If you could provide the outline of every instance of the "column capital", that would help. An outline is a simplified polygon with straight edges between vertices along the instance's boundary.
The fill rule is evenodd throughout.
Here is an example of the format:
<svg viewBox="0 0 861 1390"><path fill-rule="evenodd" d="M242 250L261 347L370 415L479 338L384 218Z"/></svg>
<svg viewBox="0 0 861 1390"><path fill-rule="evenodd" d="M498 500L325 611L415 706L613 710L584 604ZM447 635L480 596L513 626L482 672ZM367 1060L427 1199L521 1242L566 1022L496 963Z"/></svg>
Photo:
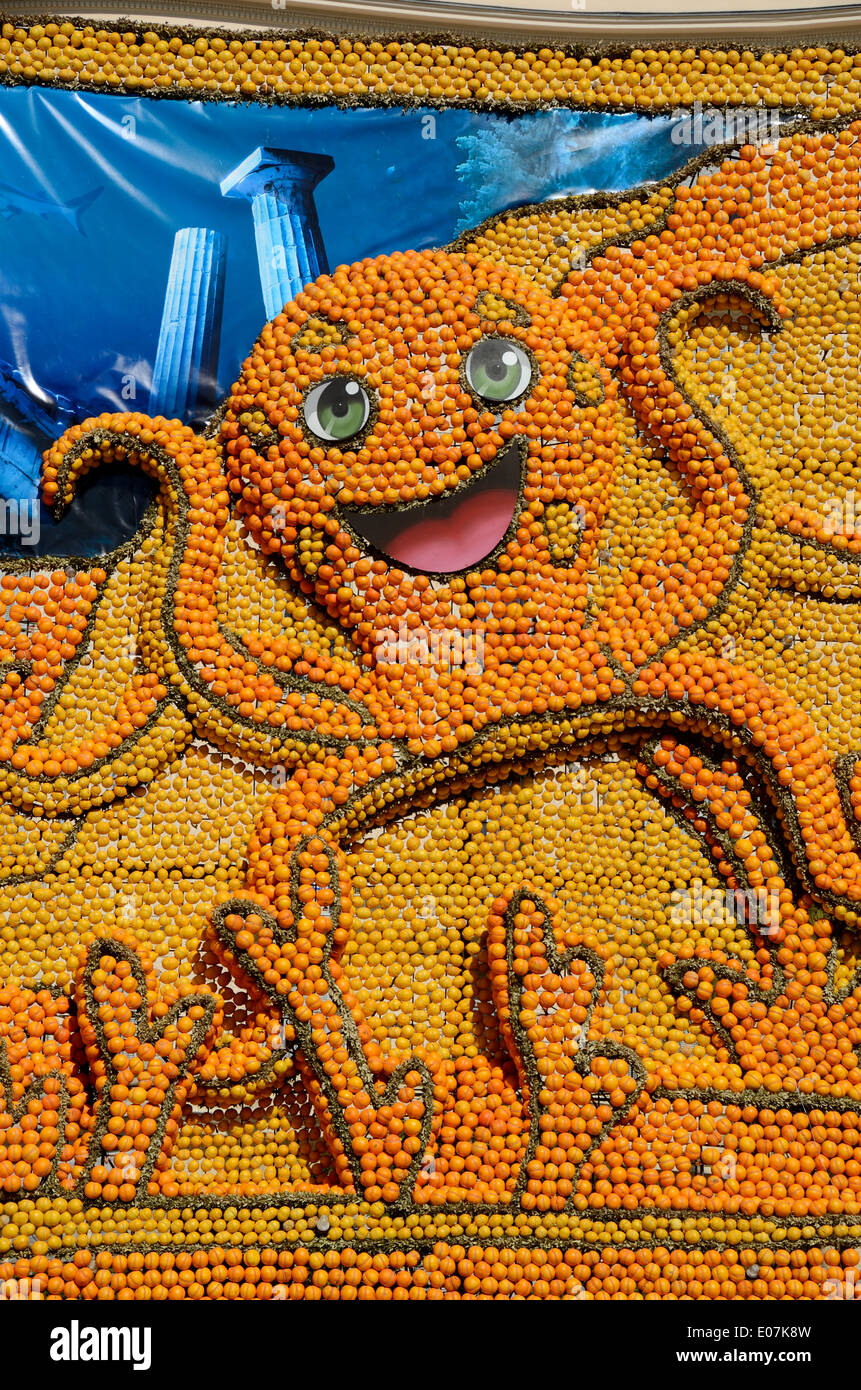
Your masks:
<svg viewBox="0 0 861 1390"><path fill-rule="evenodd" d="M220 182L222 196L251 198L279 184L302 188L310 192L335 167L332 156L268 147L257 147Z"/></svg>

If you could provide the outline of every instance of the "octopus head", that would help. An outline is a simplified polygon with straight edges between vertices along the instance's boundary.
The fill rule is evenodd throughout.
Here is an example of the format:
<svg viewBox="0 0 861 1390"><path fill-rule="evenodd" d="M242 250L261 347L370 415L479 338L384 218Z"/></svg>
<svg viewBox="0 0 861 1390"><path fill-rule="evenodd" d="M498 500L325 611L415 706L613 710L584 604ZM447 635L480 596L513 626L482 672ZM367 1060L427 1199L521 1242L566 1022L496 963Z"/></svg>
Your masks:
<svg viewBox="0 0 861 1390"><path fill-rule="evenodd" d="M384 681L414 664L439 681L469 680L470 662L456 659L456 640L473 642L479 630L486 659L478 662L484 680L521 659L524 646L538 649L561 624L583 623L582 586L603 519L616 449L613 364L593 325L572 315L569 305L502 268L470 256L428 251L390 255L340 268L311 285L264 329L234 389L221 430L230 486L250 534L265 553L279 553L292 576L333 617L350 629Z"/></svg>

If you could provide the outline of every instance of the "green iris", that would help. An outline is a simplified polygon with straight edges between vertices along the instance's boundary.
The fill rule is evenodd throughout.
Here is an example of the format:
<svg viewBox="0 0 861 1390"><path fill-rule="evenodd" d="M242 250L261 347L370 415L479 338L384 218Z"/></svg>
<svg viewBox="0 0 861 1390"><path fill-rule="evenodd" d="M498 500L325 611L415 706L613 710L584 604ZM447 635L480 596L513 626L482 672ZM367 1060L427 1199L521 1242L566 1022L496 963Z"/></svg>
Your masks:
<svg viewBox="0 0 861 1390"><path fill-rule="evenodd" d="M311 389L304 402L304 416L308 428L321 439L331 442L349 440L364 428L370 413L370 398L366 390L353 377L337 376Z"/></svg>
<svg viewBox="0 0 861 1390"><path fill-rule="evenodd" d="M466 379L473 392L488 402L499 403L510 401L521 395L531 379L532 367L528 354L518 342L500 337L490 336L478 342L467 355L465 362Z"/></svg>

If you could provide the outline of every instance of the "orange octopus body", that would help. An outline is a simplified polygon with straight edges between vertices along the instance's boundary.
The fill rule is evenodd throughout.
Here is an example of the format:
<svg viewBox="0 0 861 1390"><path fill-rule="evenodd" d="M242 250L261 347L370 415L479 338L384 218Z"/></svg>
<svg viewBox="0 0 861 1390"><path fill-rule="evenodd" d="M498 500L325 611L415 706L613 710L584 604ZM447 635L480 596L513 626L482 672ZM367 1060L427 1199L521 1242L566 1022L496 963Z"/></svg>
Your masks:
<svg viewBox="0 0 861 1390"><path fill-rule="evenodd" d="M857 821L847 818L831 762L803 712L752 673L703 652L672 647L707 620L735 581L756 505L753 491L726 438L688 401L674 379L667 327L716 293L743 296L774 330L783 311L767 271L782 260L861 234L857 125L788 136L774 148L744 147L689 185L681 184L662 224L628 245L608 245L552 295L474 251L405 252L340 268L309 286L264 329L233 389L217 440L201 439L179 423L131 415L104 416L71 429L46 456L44 495L62 507L83 472L105 458L123 457L152 471L170 493L175 522L159 610L150 621L160 677L207 730L275 760L289 755L304 764L263 815L249 848L247 897L217 907L213 929L220 945L264 997L289 1009L316 1102L345 1182L361 1185L372 1200L394 1201L407 1189L449 1083L439 1059L414 1057L397 1066L384 1094L373 1079L382 1064L336 963L352 914L334 827L345 806L407 763L450 758L496 727L577 718L580 732L618 720L709 733L759 760L794 844L799 872L817 899L855 921L861 894ZM270 642L239 646L219 624L215 595L230 500L261 550L279 555L295 583L351 634L354 664ZM621 579L609 601L592 611L588 581L619 460L623 406L676 469L693 498L691 508ZM501 493L511 493L510 515L494 494L500 532L484 554L474 554L460 513L477 487ZM433 508L463 539L465 561L441 571L409 559L447 551ZM6 713L0 753L17 769L31 726ZM86 768L92 748L55 750L51 766ZM356 419L353 432L340 438L322 422L329 387L328 420ZM860 762L850 772L851 806L861 808ZM511 396L494 395L498 377L518 369ZM547 514L563 520L567 542L555 543ZM577 1053L578 1078L589 1060Z"/></svg>

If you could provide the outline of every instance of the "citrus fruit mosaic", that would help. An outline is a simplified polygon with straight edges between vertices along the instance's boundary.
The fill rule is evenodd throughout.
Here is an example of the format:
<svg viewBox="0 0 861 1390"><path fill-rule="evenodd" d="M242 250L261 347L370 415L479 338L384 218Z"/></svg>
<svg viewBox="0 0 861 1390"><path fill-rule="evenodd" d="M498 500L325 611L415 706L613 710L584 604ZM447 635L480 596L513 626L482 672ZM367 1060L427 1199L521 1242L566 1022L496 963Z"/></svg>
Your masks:
<svg viewBox="0 0 861 1390"><path fill-rule="evenodd" d="M445 247L367 258L315 278L262 329L222 407L205 428L129 410L73 424L44 455L42 494L60 515L90 472L120 462L153 478L156 496L133 540L96 561L7 560L0 584L0 1190L0 1276L37 1278L46 1297L97 1299L818 1299L858 1264L861 1241L861 528L858 353L861 346L858 58L841 52L513 54L445 45L117 34L60 23L3 29L0 70L8 80L252 96L592 103L653 109L703 98L791 107L778 139L703 151L671 178L618 194L571 196L498 214Z"/></svg>

